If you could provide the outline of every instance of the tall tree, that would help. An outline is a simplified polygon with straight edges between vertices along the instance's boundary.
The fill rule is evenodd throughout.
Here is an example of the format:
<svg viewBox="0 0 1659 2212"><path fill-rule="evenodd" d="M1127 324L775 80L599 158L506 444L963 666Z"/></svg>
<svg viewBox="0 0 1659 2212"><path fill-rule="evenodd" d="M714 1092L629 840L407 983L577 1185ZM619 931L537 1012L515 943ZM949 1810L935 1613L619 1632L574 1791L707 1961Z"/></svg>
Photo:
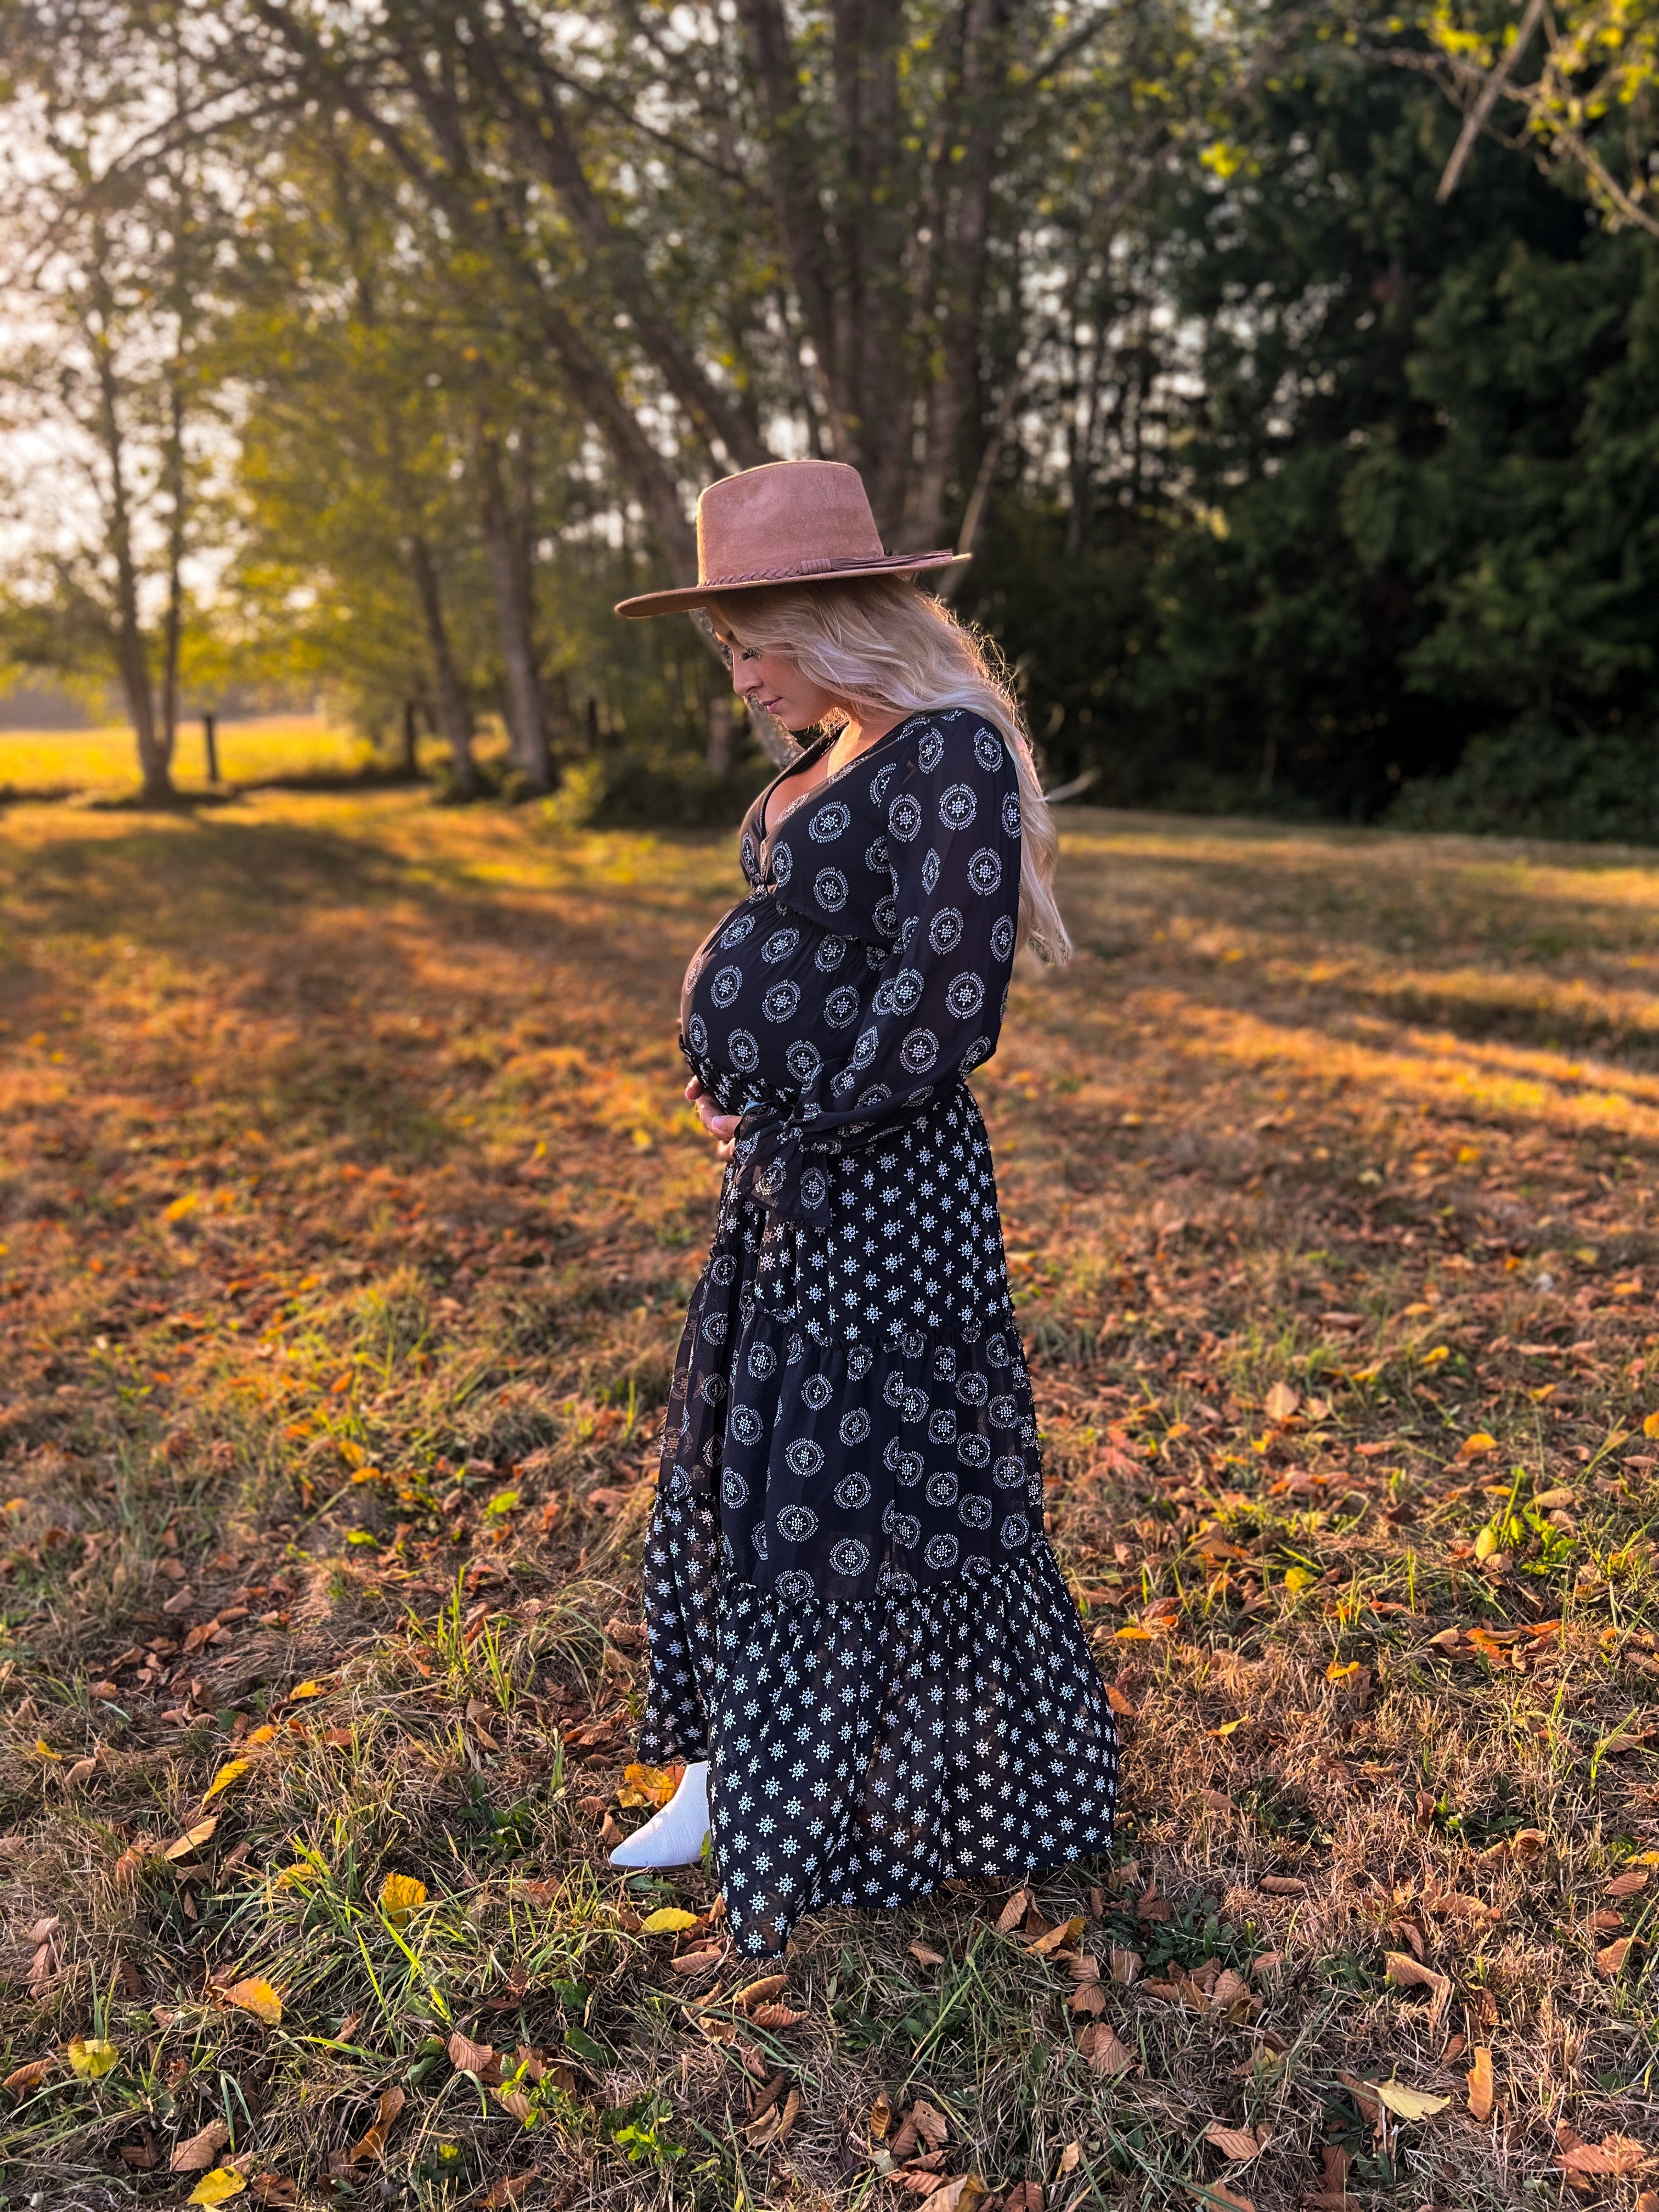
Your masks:
<svg viewBox="0 0 1659 2212"><path fill-rule="evenodd" d="M209 362L219 311L215 264L227 222L227 173L212 169L198 143L156 143L155 113L185 108L195 82L191 59L170 19L153 24L79 8L9 8L12 64L3 86L5 116L0 283L16 337L0 371L5 414L16 431L5 490L21 550L3 602L5 641L15 661L78 677L101 671L119 684L136 736L144 793L154 799L169 795L192 556L201 553L202 494L225 449Z"/></svg>

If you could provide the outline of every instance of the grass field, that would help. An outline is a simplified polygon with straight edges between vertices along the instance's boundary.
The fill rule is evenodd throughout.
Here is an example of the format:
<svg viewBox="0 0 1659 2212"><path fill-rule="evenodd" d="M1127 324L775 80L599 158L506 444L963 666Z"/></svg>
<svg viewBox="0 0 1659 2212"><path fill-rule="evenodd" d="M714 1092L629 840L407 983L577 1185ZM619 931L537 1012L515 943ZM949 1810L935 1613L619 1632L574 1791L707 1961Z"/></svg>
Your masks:
<svg viewBox="0 0 1659 2212"><path fill-rule="evenodd" d="M0 732L0 798L118 793L134 790L140 780L135 738L127 725L115 725L87 730ZM286 714L221 722L216 746L221 778L229 784L258 783L272 778L318 775L348 775L362 768L368 750L357 734L317 714ZM173 778L180 791L200 792L209 789L204 742L199 719L182 723L174 748Z"/></svg>
<svg viewBox="0 0 1659 2212"><path fill-rule="evenodd" d="M1080 954L1063 976L1020 973L1000 1056L976 1082L991 1130L1046 1443L1054 1533L1125 1724L1128 1816L1115 1860L1018 1897L960 1887L886 1920L835 1912L803 1924L776 1989L746 1984L704 1875L621 1882L605 1853L663 1782L624 1771L641 1686L638 1561L659 1402L714 1206L717 1165L680 1101L671 1023L683 960L738 881L727 839L554 835L532 816L383 794L276 794L167 817L14 806L0 817L0 1572L5 1955L0 2202L60 2207L214 2200L306 2205L964 2208L1617 2206L1659 2212L1659 1990L1649 1962L1659 1869L1654 1516L1659 1496L1659 860L1071 812L1062 883Z"/></svg>

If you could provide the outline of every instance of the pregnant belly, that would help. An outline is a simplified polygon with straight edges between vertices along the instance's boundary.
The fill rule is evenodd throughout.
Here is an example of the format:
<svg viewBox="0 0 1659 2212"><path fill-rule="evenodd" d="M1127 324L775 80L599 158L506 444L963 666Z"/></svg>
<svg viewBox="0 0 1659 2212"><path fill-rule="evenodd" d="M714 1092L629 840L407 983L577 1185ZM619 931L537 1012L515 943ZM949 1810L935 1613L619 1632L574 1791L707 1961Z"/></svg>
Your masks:
<svg viewBox="0 0 1659 2212"><path fill-rule="evenodd" d="M747 1089L756 1099L799 1092L825 1061L849 1052L871 987L866 949L860 942L835 934L781 905L772 893L757 893L738 904L710 932L687 970L681 1001L681 1031L686 1051L708 1088L734 1098Z"/></svg>

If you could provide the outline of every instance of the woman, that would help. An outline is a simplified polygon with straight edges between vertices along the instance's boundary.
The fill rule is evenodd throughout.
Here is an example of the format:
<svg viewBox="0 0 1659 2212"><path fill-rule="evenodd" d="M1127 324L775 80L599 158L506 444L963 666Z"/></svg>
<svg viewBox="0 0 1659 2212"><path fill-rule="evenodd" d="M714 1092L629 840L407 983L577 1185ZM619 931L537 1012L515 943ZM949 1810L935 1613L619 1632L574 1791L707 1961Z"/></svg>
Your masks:
<svg viewBox="0 0 1659 2212"><path fill-rule="evenodd" d="M651 1675L641 1755L689 1765L676 1799L612 1856L619 1865L682 1865L698 1856L707 1826L736 1944L749 1954L779 1953L800 1916L830 1903L890 1908L951 1876L1014 1878L1105 1850L1112 1838L1116 1735L1077 1613L1043 1534L1037 1424L1006 1276L990 1152L965 1076L993 1054L1018 944L1059 960L1070 948L1051 890L1055 842L1014 703L967 632L910 578L952 557L884 556L857 472L836 464L798 461L726 478L699 502L699 585L622 603L627 616L702 605L730 651L736 689L787 727L821 732L751 808L739 840L748 895L716 925L687 969L680 1014L690 1098L728 1160L711 1255L692 1298L674 1378L645 1561Z"/></svg>

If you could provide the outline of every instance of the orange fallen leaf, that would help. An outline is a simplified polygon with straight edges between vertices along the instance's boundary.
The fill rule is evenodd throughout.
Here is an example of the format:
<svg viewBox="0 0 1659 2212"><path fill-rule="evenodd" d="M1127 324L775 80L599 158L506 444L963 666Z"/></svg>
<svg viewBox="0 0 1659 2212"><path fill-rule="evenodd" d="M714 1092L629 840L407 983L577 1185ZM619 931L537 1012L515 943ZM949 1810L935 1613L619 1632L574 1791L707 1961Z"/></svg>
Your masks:
<svg viewBox="0 0 1659 2212"><path fill-rule="evenodd" d="M1489 2046L1476 2046L1472 2054L1473 2063L1467 2077L1468 2110L1478 2122L1484 2123L1491 2117L1494 2100L1494 2083L1492 2057Z"/></svg>
<svg viewBox="0 0 1659 2212"><path fill-rule="evenodd" d="M51 2069L54 2060L50 2056L27 2062L18 2067L4 2079L3 2087L20 2100L37 2087Z"/></svg>
<svg viewBox="0 0 1659 2212"><path fill-rule="evenodd" d="M392 2087L382 2092L379 2097L376 2119L364 2135L344 2155L349 2165L377 2162L383 2154L389 2131L405 2103L405 2094L401 2087Z"/></svg>
<svg viewBox="0 0 1659 2212"><path fill-rule="evenodd" d="M1081 1916L1074 1916L1024 1947L1030 1955L1046 1956L1081 1937L1085 1923Z"/></svg>
<svg viewBox="0 0 1659 2212"><path fill-rule="evenodd" d="M270 1982L260 1978L249 1978L237 1982L225 1991L225 2002L249 2012L271 2026L278 2024L283 2018L283 2008L280 1997Z"/></svg>

